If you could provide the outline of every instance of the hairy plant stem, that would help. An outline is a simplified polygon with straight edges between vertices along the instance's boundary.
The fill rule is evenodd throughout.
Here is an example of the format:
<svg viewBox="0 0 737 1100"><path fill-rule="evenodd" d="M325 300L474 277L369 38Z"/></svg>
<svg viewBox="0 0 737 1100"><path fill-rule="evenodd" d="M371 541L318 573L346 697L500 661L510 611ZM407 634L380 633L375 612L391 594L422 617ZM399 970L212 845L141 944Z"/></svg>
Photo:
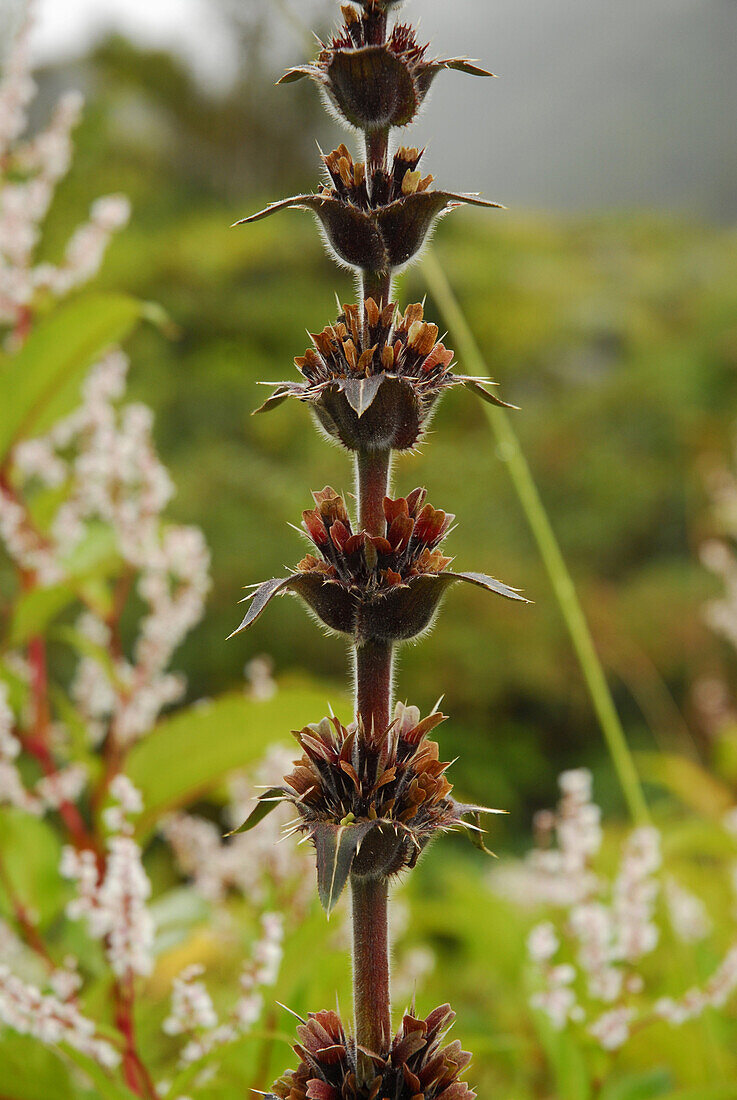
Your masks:
<svg viewBox="0 0 737 1100"><path fill-rule="evenodd" d="M371 187L372 173L374 169L384 170L388 164L389 134L388 128L366 132L365 139L366 163L369 189Z"/></svg>
<svg viewBox="0 0 737 1100"><path fill-rule="evenodd" d="M386 1053L391 1029L388 933L388 887L385 879L358 877L354 875L351 879L353 928L353 982L356 1043L379 1053ZM362 719L366 728L387 729L390 719L393 646L390 642L369 641L355 646L356 712ZM389 461L382 451L358 456L357 473L362 528L377 534L383 533L385 525L383 511L376 507L387 491Z"/></svg>
<svg viewBox="0 0 737 1100"><path fill-rule="evenodd" d="M351 875L353 944L352 949L355 1037L357 1045L381 1053L388 1052L391 1033L390 987L388 932L388 885L386 879ZM393 649L392 643L370 641L355 647L356 712L367 728L386 729L389 725L391 705ZM383 501L389 490L391 451L358 451L356 458L356 484L360 529L382 537L386 531ZM361 282L362 299L372 297L380 307L389 303L392 283L391 273L363 271ZM373 170L386 168L389 138L388 130L366 133L366 157L369 181ZM380 42L385 37L386 19L380 27Z"/></svg>
<svg viewBox="0 0 737 1100"><path fill-rule="evenodd" d="M368 642L356 646L355 654L356 666L356 711L362 718L365 726L369 731L372 726L378 730L385 730L390 723L393 647L391 643Z"/></svg>
<svg viewBox="0 0 737 1100"><path fill-rule="evenodd" d="M353 975L355 1034L357 1044L372 1051L385 1054L388 1050L391 1036L388 933L388 885L386 879L375 877L359 877L355 875L351 877L353 937Z"/></svg>
<svg viewBox="0 0 737 1100"><path fill-rule="evenodd" d="M358 452L356 456L356 484L359 513L359 528L375 536L385 536L386 526L383 506L384 498L388 495L391 461L391 454L389 450Z"/></svg>
<svg viewBox="0 0 737 1100"><path fill-rule="evenodd" d="M364 299L372 298L380 308L390 303L392 291L392 280L391 273L364 271L362 275L362 295Z"/></svg>
<svg viewBox="0 0 737 1100"><path fill-rule="evenodd" d="M621 723L583 610L572 579L520 443L505 410L485 404L484 408L497 444L500 456L506 464L520 503L535 540L561 611L630 814L635 824L648 824L650 816L632 755ZM482 354L442 267L433 254L428 252L422 265L427 284L445 323L454 336L459 355L469 373L483 375L488 373Z"/></svg>

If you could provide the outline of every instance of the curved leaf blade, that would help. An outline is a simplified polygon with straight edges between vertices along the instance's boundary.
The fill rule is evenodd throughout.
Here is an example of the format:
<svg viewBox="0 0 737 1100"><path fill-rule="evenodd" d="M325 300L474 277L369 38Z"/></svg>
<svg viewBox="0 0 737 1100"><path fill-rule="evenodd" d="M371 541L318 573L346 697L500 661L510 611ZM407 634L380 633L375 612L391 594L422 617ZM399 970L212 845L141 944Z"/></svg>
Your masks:
<svg viewBox="0 0 737 1100"><path fill-rule="evenodd" d="M229 636L227 640L244 631L259 618L272 598L288 587L292 581L292 577L274 578L259 585L246 599L250 601L248 610L240 624Z"/></svg>
<svg viewBox="0 0 737 1100"><path fill-rule="evenodd" d="M254 808L242 825L226 834L229 837L250 831L263 820L279 805L285 800L285 794L283 789L278 787L271 787L259 797Z"/></svg>
<svg viewBox="0 0 737 1100"><path fill-rule="evenodd" d="M443 573L442 577L452 580L465 581L483 588L488 591L501 595L507 598L528 604L532 602L522 596L519 591L488 575L474 572L463 572L461 573Z"/></svg>
<svg viewBox="0 0 737 1100"><path fill-rule="evenodd" d="M89 369L103 353L123 340L146 313L146 305L126 295L97 293L84 296L57 308L39 323L21 349L0 364L0 407L4 410L0 422L0 463L15 444L22 439L42 434L57 420L71 412L78 402L80 386Z"/></svg>

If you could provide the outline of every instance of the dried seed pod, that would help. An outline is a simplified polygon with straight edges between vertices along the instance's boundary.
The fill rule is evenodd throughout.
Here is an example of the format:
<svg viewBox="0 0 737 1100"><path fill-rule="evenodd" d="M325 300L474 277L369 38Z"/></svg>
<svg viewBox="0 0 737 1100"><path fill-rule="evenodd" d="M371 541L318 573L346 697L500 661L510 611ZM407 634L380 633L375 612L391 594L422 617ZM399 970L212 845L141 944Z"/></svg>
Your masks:
<svg viewBox="0 0 737 1100"><path fill-rule="evenodd" d="M327 44L322 44L315 63L289 68L279 83L287 83L308 77L316 84L339 119L362 131L380 130L408 125L415 118L436 75L444 69L453 69L477 76L492 76L488 71L467 58L426 59L428 46L418 43L413 27L397 23L384 41L387 4L364 4L361 13L349 4L343 7L344 24Z"/></svg>
<svg viewBox="0 0 737 1100"><path fill-rule="evenodd" d="M329 486L313 495L316 507L303 513L303 528L320 555L306 554L292 575L263 582L247 598L250 607L234 635L253 624L274 596L288 591L297 594L328 629L349 635L357 642L379 641L398 642L414 638L429 627L448 587L463 580L516 601L528 602L516 590L485 574L449 572L452 559L444 556L439 547L455 517L425 503L426 490L417 488L407 498L384 498L385 534L376 537L364 531L354 533L343 499Z"/></svg>
<svg viewBox="0 0 737 1100"><path fill-rule="evenodd" d="M322 905L330 914L351 875L387 878L412 867L433 836L455 828L465 828L479 846L483 847L480 814L501 812L478 806L462 804L451 797L452 786L446 775L449 763L440 761L439 745L427 735L446 718L437 711L421 720L419 709L398 702L390 728L366 730L360 718L346 728L334 717L306 727L295 734L304 754L281 785L263 795L240 831L250 831L278 802L291 802L299 815L293 829L308 835L316 847L318 890ZM473 822L463 819L473 814Z"/></svg>
<svg viewBox="0 0 737 1100"><path fill-rule="evenodd" d="M345 305L338 321L311 337L313 346L294 361L306 381L275 383L275 390L257 412L270 410L291 396L308 404L324 430L350 450L409 450L419 442L439 400L446 390L460 384L472 389L490 403L504 405L488 387L495 385L490 380L455 374L452 370L453 353L438 340L438 326L425 321L421 304L409 305L403 315L391 304L381 310L371 297L362 305Z"/></svg>
<svg viewBox="0 0 737 1100"><path fill-rule="evenodd" d="M327 1011L310 1014L297 1028L299 1042L293 1047L301 1061L297 1069L286 1073L276 1082L267 1100L383 1100L386 1096L398 1100L475 1100L476 1092L461 1079L473 1057L456 1041L443 1046L444 1039L455 1021L455 1014L447 1003L422 1020L407 1012L389 1050L376 1052L362 1050L348 1034L337 1012Z"/></svg>
<svg viewBox="0 0 737 1100"><path fill-rule="evenodd" d="M429 190L432 176L422 176L417 167L423 153L415 149L400 149L395 155L391 169L375 168L368 173L364 162L354 162L346 146L341 146L323 158L331 181L329 186L323 186L318 194L302 194L273 203L263 210L236 223L247 224L263 219L280 210L292 207L308 209L317 217L327 243L338 260L357 270L388 272L405 265L418 253L437 218L462 204L496 208L501 205L473 195Z"/></svg>

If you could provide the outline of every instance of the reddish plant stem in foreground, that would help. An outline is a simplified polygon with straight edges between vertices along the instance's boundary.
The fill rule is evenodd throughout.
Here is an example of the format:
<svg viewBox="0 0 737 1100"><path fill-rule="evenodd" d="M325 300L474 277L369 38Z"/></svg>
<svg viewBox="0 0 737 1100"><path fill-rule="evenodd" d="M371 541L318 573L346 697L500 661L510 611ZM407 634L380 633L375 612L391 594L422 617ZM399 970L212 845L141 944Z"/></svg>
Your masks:
<svg viewBox="0 0 737 1100"><path fill-rule="evenodd" d="M17 895L14 886L4 865L0 859L0 883L12 908L14 917L23 941L37 954L42 958L49 970L53 971L55 966L42 937L28 910Z"/></svg>
<svg viewBox="0 0 737 1100"><path fill-rule="evenodd" d="M353 933L353 983L356 1042L367 1049L382 1054L388 1053L391 1038L388 931L388 884L386 879L377 877L359 877L355 875L351 877Z"/></svg>
<svg viewBox="0 0 737 1100"><path fill-rule="evenodd" d="M393 645L387 642L370 641L356 646L356 713L361 716L366 730L386 731L390 722L393 655Z"/></svg>
<svg viewBox="0 0 737 1100"><path fill-rule="evenodd" d="M356 456L356 477L359 513L359 529L373 536L384 536L386 532L386 523L384 513L384 501L389 489L391 454L389 450L358 452Z"/></svg>
<svg viewBox="0 0 737 1100"><path fill-rule="evenodd" d="M131 981L120 980L115 987L115 1024L124 1041L123 1061L122 1066L125 1083L137 1096L151 1100L157 1100L158 1094L153 1081L138 1053L136 1046L133 1013L134 994Z"/></svg>
<svg viewBox="0 0 737 1100"><path fill-rule="evenodd" d="M30 735L21 735L21 742L25 750L37 760L46 776L54 778L59 774L49 743L50 712L48 697L48 682L45 640L40 636L36 636L28 643L28 656L31 674L31 690L33 701L34 727ZM76 847L81 848L96 846L76 805L65 799L59 803L59 813Z"/></svg>

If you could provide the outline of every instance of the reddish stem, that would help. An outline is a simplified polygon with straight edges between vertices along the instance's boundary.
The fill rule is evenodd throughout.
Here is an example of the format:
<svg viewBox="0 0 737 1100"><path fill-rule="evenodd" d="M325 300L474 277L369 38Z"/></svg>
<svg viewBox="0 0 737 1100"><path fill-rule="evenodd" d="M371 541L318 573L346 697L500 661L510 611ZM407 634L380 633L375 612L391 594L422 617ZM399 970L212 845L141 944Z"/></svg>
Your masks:
<svg viewBox="0 0 737 1100"><path fill-rule="evenodd" d="M390 977L388 940L388 885L385 878L359 878L352 875L353 967L355 1038L358 1045L383 1055L388 1052L391 1040ZM356 710L366 729L386 730L389 726L391 701L393 644L382 641L356 643ZM386 526L383 505L389 491L391 450L356 453L356 477L360 528L373 536L385 536ZM365 138L368 186L370 190L374 173L387 171L389 144L389 130L367 131ZM381 307L390 302L392 283L391 272L363 271L361 281L363 301L370 297ZM379 45L385 41L387 18L383 10L373 24L372 41Z"/></svg>
<svg viewBox="0 0 737 1100"><path fill-rule="evenodd" d="M367 730L375 729L379 731L387 730L390 722L393 656L393 647L391 643L372 641L356 645L356 708Z"/></svg>
<svg viewBox="0 0 737 1100"><path fill-rule="evenodd" d="M75 846L80 849L89 848L99 852L99 845L90 833L78 808L75 804L67 800L62 800L59 805L58 811ZM21 742L24 750L37 760L46 776L55 778L59 773L47 744L35 735L21 735Z"/></svg>
<svg viewBox="0 0 737 1100"><path fill-rule="evenodd" d="M379 1054L387 1054L391 1041L388 930L388 885L386 879L380 878L351 876L353 931L353 982L356 1040L359 1045Z"/></svg>
<svg viewBox="0 0 737 1100"><path fill-rule="evenodd" d="M25 906L18 896L2 861L0 861L0 882L12 907L15 920L18 925L22 937L26 944L43 959L49 970L54 970L55 966L41 935Z"/></svg>
<svg viewBox="0 0 737 1100"><path fill-rule="evenodd" d="M116 982L115 991L115 1024L124 1041L122 1069L126 1085L138 1096L148 1098L148 1100L157 1100L158 1094L153 1081L137 1051L133 1013L134 994L131 980Z"/></svg>
<svg viewBox="0 0 737 1100"><path fill-rule="evenodd" d="M356 476L359 513L359 528L374 536L384 536L386 532L386 524L384 512L384 500L388 493L389 487L391 452L387 450L358 452L356 456Z"/></svg>

